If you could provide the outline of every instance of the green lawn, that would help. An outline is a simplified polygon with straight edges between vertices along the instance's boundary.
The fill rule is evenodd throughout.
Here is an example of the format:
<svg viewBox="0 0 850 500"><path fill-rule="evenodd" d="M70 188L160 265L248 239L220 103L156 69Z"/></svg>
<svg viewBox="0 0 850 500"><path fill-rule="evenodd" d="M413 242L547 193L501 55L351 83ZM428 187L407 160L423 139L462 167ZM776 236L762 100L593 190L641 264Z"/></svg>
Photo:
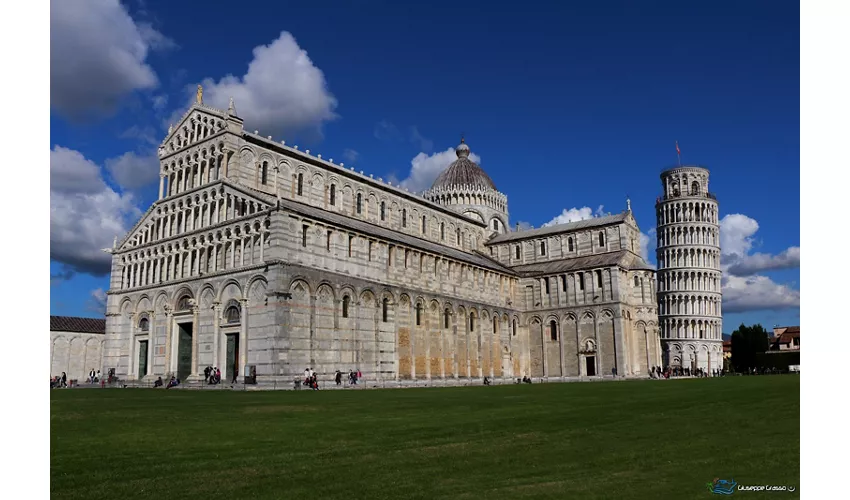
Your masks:
<svg viewBox="0 0 850 500"><path fill-rule="evenodd" d="M313 500L322 499L477 498L608 498L718 498L705 487L713 478L732 479L741 484L799 485L799 377L791 375L688 380L516 385L483 387L382 390L251 392L131 389L51 390L51 492L53 498L96 499L230 499L253 498ZM800 493L735 492L747 498L796 498Z"/></svg>

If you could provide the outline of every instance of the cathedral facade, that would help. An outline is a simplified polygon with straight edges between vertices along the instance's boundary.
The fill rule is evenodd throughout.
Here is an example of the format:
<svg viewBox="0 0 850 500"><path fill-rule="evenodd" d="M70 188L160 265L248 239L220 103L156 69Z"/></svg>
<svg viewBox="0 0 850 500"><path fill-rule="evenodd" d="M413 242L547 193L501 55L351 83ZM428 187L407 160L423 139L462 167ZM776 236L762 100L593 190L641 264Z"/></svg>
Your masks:
<svg viewBox="0 0 850 500"><path fill-rule="evenodd" d="M217 366L228 381L255 372L257 381L290 382L310 367L326 379L337 371L360 370L367 382L442 381L447 383L478 378L648 376L649 368L661 364L653 269L638 254L639 229L630 209L623 213L525 231L511 231L507 198L470 156L468 144L459 144L456 157L425 194L416 194L333 161L245 130L233 104L225 112L203 104L200 96L161 144L159 197L126 236L112 247L112 268L107 307L104 367L127 379L147 380L174 375L184 380L202 379L204 367Z"/></svg>

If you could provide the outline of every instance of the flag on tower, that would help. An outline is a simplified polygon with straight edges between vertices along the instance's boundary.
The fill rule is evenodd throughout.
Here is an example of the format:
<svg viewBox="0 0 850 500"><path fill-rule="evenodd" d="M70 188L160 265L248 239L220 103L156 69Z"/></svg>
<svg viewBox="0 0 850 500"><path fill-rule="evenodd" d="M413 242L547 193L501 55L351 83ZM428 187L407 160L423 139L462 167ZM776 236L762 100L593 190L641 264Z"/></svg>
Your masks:
<svg viewBox="0 0 850 500"><path fill-rule="evenodd" d="M681 154L678 144L677 140L676 143L676 147L677 155L680 155Z"/></svg>

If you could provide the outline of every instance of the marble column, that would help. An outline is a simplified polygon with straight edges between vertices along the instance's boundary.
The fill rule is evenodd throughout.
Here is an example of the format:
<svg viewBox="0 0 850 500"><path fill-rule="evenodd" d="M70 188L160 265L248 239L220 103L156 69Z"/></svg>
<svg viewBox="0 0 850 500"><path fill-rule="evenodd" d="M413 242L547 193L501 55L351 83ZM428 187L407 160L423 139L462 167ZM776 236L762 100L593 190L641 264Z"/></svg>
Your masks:
<svg viewBox="0 0 850 500"><path fill-rule="evenodd" d="M199 346L199 335L200 331L199 316L199 307L195 305L192 309L193 326L192 337L192 347L191 368L191 372L188 378L193 380L198 378L198 368Z"/></svg>
<svg viewBox="0 0 850 500"><path fill-rule="evenodd" d="M160 176L159 191L159 198L157 199L161 199L163 198L164 190L164 182L165 174L161 172Z"/></svg>

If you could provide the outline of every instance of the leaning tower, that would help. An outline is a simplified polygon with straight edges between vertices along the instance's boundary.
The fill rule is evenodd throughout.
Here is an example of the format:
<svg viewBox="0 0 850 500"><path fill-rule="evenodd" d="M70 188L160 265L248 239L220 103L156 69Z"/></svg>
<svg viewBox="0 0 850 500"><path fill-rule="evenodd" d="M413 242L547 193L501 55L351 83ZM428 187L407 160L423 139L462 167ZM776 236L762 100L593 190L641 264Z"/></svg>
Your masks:
<svg viewBox="0 0 850 500"><path fill-rule="evenodd" d="M720 254L717 198L708 190L709 170L698 166L681 166L661 172L663 195L656 200L657 228L657 287L658 311L664 366L688 368L693 372L698 367L711 374L712 370L722 369L722 327Z"/></svg>

